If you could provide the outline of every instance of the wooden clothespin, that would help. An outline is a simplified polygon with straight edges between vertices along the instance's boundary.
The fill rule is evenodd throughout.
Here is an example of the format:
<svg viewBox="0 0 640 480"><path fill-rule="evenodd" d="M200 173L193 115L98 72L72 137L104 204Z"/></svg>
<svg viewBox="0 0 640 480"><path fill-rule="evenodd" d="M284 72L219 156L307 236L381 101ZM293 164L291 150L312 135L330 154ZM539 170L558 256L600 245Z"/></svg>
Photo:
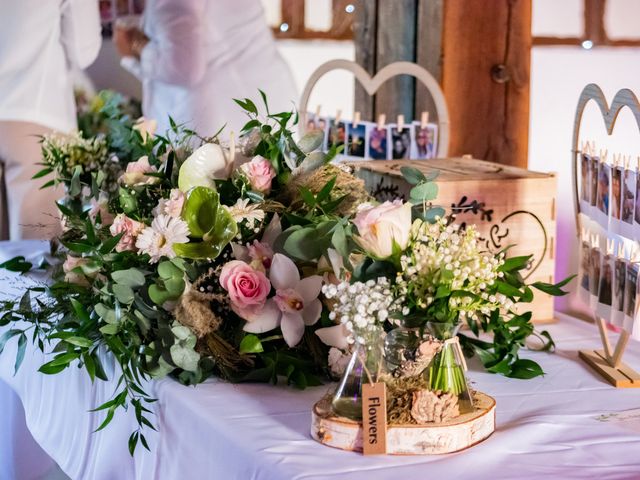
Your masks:
<svg viewBox="0 0 640 480"><path fill-rule="evenodd" d="M354 112L353 125L355 127L357 127L361 120L361 114L359 111L355 111L357 112Z"/></svg>
<svg viewBox="0 0 640 480"><path fill-rule="evenodd" d="M616 240L607 238L606 243L606 254L609 255L613 255L613 254L615 250L615 241Z"/></svg>
<svg viewBox="0 0 640 480"><path fill-rule="evenodd" d="M624 244L623 242L619 242L618 244L617 255L618 258L625 258Z"/></svg>
<svg viewBox="0 0 640 480"><path fill-rule="evenodd" d="M321 109L321 104L318 104L315 111L315 118L319 118L320 117Z"/></svg>
<svg viewBox="0 0 640 480"><path fill-rule="evenodd" d="M421 122L420 120L421 129L425 129L427 127L429 119L429 112L425 111L424 110L421 114Z"/></svg>
<svg viewBox="0 0 640 480"><path fill-rule="evenodd" d="M598 235L596 234L592 234L591 237L591 247L594 248L599 248L599 242Z"/></svg>
<svg viewBox="0 0 640 480"><path fill-rule="evenodd" d="M636 167L636 171L639 172L640 172L640 156L638 157L637 158ZM630 156L629 158L629 163L630 161Z"/></svg>
<svg viewBox="0 0 640 480"><path fill-rule="evenodd" d="M621 154L613 154L612 163L613 167L616 168L619 166L621 157Z"/></svg>
<svg viewBox="0 0 640 480"><path fill-rule="evenodd" d="M608 154L608 150L606 149L602 150L601 148L599 152L599 157L602 163L606 163L607 156Z"/></svg>
<svg viewBox="0 0 640 480"><path fill-rule="evenodd" d="M377 125L377 129L380 130L384 129L386 121L386 115L384 114L380 114L378 117Z"/></svg>
<svg viewBox="0 0 640 480"><path fill-rule="evenodd" d="M400 134L404 129L405 125L405 120L404 115L400 114L397 118L397 130Z"/></svg>
<svg viewBox="0 0 640 480"><path fill-rule="evenodd" d="M340 109L339 108L336 112L335 121L336 126L340 121L341 120L342 110Z"/></svg>

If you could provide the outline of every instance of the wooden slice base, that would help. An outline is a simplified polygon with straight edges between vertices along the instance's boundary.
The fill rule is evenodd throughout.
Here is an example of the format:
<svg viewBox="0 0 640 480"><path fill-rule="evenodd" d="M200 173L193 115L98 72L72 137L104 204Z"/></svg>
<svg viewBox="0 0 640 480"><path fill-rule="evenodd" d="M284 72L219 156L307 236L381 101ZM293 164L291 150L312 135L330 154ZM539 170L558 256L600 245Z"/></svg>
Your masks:
<svg viewBox="0 0 640 480"><path fill-rule="evenodd" d="M387 454L403 455L444 454L466 449L489 437L495 429L495 401L492 397L477 391L474 396L476 408L474 412L462 415L451 421L426 425L388 425L387 430ZM351 451L362 452L362 424L333 414L330 409L330 399L326 397L314 405L312 415L311 436L324 445Z"/></svg>
<svg viewBox="0 0 640 480"><path fill-rule="evenodd" d="M617 368L610 365L607 361L603 350L579 350L579 357L584 361L611 384L617 388L640 388L640 374L631 368L626 364L621 362Z"/></svg>

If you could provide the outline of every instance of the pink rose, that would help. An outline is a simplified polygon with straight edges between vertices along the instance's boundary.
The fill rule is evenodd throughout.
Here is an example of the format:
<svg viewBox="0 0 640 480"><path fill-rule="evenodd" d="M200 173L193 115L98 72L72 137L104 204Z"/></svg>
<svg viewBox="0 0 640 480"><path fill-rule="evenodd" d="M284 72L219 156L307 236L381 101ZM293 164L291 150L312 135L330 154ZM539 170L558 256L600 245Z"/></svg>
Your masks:
<svg viewBox="0 0 640 480"><path fill-rule="evenodd" d="M112 225L110 227L110 233L114 236L122 233L123 234L116 247L116 251L120 252L125 251L137 251L135 244L138 236L146 226L142 223L134 220L128 217L124 214L118 214L115 218Z"/></svg>
<svg viewBox="0 0 640 480"><path fill-rule="evenodd" d="M253 190L266 194L271 190L272 179L277 175L270 161L264 157L256 156L249 162L244 164L240 167L242 171L247 177Z"/></svg>
<svg viewBox="0 0 640 480"><path fill-rule="evenodd" d="M125 172L119 177L119 182L128 186L132 186L157 183L159 180L157 177L147 176L147 173L157 173L157 168L149 164L148 156L143 156L135 162L132 162L127 165Z"/></svg>
<svg viewBox="0 0 640 480"><path fill-rule="evenodd" d="M223 266L220 276L220 285L228 292L234 311L244 318L249 317L243 311L254 312L264 307L267 297L271 289L271 283L263 272L254 269L246 263L238 260L233 260Z"/></svg>
<svg viewBox="0 0 640 480"><path fill-rule="evenodd" d="M69 255L65 260L62 267L65 274L65 280L66 282L83 286L88 286L88 281L84 274L79 273L72 271L75 269L82 266L87 264L88 260L84 258L71 256Z"/></svg>

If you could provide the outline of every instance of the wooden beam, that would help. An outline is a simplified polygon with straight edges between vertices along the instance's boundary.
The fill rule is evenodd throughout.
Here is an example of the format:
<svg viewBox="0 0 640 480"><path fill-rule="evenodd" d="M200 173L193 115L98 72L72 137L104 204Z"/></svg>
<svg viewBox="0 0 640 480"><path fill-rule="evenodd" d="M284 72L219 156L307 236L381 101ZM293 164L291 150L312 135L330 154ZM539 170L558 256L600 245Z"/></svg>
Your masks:
<svg viewBox="0 0 640 480"><path fill-rule="evenodd" d="M604 17L606 9L606 0L584 0L584 15L585 39L593 41L595 45L602 45L607 43L608 39L605 28L604 21Z"/></svg>
<svg viewBox="0 0 640 480"><path fill-rule="evenodd" d="M362 66L370 75L374 75L377 71L376 66L376 38L377 16L377 0L358 0L353 3L355 7L355 13L353 29L353 33L355 45L355 56L356 62ZM364 89L357 80L355 83L355 100L354 111L360 111L363 119L375 121L375 100Z"/></svg>
<svg viewBox="0 0 640 480"><path fill-rule="evenodd" d="M406 61L415 62L415 56L417 0L403 0L385 1L378 1L376 47L376 71L395 61ZM409 121L414 118L415 78L402 76L390 80L379 89L375 101L375 115L386 114L388 122L394 122L396 117L401 114Z"/></svg>
<svg viewBox="0 0 640 480"><path fill-rule="evenodd" d="M416 55L416 63L424 67L441 83L442 77L442 67L443 63L442 48L442 35L444 15L444 0L418 0ZM418 119L422 111L427 111L430 115L430 120L437 120L437 115L434 103L425 86L418 82L416 86L416 93L415 112Z"/></svg>
<svg viewBox="0 0 640 480"><path fill-rule="evenodd" d="M470 154L478 158L521 167L527 167L528 145L530 56L531 42L531 0L494 0L479 2L471 2L464 0L447 0L444 4L442 85L448 104L452 131L450 149L450 156Z"/></svg>

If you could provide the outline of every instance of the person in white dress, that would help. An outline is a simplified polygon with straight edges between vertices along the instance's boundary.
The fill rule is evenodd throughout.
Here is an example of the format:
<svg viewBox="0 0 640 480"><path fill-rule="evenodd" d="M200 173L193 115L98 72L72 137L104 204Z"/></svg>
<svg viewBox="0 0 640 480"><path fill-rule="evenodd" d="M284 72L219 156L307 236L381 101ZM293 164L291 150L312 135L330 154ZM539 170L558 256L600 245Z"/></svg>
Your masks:
<svg viewBox="0 0 640 480"><path fill-rule="evenodd" d="M211 136L226 124L225 132L238 131L248 119L232 99L250 97L259 107L259 88L267 94L271 112L291 111L298 96L290 70L278 52L271 32L265 20L261 2L257 0L147 0L141 28L115 28L114 41L123 58L122 65L141 79L143 88L143 115L158 121L158 133L163 134L169 127L169 115L178 123L183 123L203 136Z"/></svg>
<svg viewBox="0 0 640 480"><path fill-rule="evenodd" d="M24 238L50 238L59 222L56 218L58 214L54 201L60 197L60 192L53 189L39 189L40 185L30 178L42 167L35 165L42 159L38 136L54 131L67 132L76 128L76 117L71 70L86 67L95 60L101 45L101 27L97 0L0 0L0 160L3 169L6 200L1 201L4 219L8 216L8 233L12 240Z"/></svg>

